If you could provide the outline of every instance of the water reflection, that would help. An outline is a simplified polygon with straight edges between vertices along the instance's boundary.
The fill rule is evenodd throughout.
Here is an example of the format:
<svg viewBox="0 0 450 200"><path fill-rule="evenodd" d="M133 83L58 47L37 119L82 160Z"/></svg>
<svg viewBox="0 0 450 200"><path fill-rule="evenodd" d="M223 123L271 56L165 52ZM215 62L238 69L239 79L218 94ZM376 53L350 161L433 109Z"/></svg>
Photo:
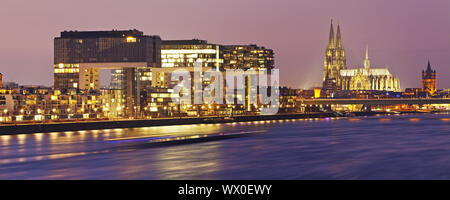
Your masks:
<svg viewBox="0 0 450 200"><path fill-rule="evenodd" d="M450 122L450 115L401 115L349 118L325 118L274 120L267 120L252 122L235 122L223 124L215 124L168 126L125 129L112 129L68 132L41 133L25 135L0 136L0 179L25 178L35 178L56 179L60 178L87 179L207 179L225 178L234 179L246 178L250 179L285 178L351 178L362 174L366 177L381 177L386 171L403 172L392 176L426 174L430 177L439 177L438 174L447 174L444 170L450 168L450 162L447 157L450 146ZM159 142L183 139L192 139L215 135L258 131L266 133L255 136L182 145L174 144L152 148L148 144L155 141Z"/></svg>
<svg viewBox="0 0 450 200"><path fill-rule="evenodd" d="M157 179L213 179L215 173L221 170L222 166L220 162L221 158L220 143L216 142L210 142L212 143L199 144L197 148L190 148L187 150L179 151L180 148L161 148L156 156L158 162L156 166Z"/></svg>
<svg viewBox="0 0 450 200"><path fill-rule="evenodd" d="M10 135L4 135L0 137L1 141L2 141L2 145L6 145L5 146L9 144L9 141L11 137Z"/></svg>

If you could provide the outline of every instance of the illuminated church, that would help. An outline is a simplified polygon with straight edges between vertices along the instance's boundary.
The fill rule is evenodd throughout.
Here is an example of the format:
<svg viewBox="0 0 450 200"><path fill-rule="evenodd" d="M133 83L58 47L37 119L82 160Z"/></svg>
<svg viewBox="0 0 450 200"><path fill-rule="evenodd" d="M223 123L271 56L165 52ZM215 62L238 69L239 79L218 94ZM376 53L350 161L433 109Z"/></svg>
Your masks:
<svg viewBox="0 0 450 200"><path fill-rule="evenodd" d="M399 78L390 73L387 67L381 68L375 68L371 67L369 57L368 48L366 48L366 57L364 61L364 67L358 68L347 69L346 62L346 57L339 25L338 24L336 38L334 35L333 23L331 23L329 41L325 54L323 74L323 89L327 91L327 94L333 93L340 90L361 90L384 91L401 91Z"/></svg>
<svg viewBox="0 0 450 200"><path fill-rule="evenodd" d="M436 93L437 89L436 74L436 70L432 70L431 67L430 61L428 59L428 62L427 69L422 71L422 91L428 92L430 95L434 95Z"/></svg>

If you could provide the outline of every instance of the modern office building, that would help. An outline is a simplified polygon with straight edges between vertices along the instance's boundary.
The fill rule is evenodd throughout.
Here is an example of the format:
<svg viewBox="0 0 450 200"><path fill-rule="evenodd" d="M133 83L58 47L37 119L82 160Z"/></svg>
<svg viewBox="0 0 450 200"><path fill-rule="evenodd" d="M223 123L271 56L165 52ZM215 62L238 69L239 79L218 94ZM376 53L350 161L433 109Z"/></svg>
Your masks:
<svg viewBox="0 0 450 200"><path fill-rule="evenodd" d="M193 88L193 95L197 89L195 86L201 84L203 89L211 83L208 81L194 79L195 63L201 63L202 68L201 71L204 72L208 70L216 70L222 72L222 77L226 76L226 69L241 69L243 70L254 69L256 72L247 72L246 75L250 73L254 76L265 71L265 70L274 68L273 50L255 45L227 45L211 44L204 40L192 39L194 40L168 40L162 41L161 49L162 67L152 71L152 86L155 88L172 88L179 82L171 80L171 73L177 69L182 69L191 73L191 77L190 81ZM245 99L245 105L240 106L222 105L206 105L198 106L186 105L186 109L194 109L187 112L191 115L206 113L233 113L242 112L243 110L252 111L256 109L258 105L253 105L249 99L249 78L245 77L244 89L246 93L245 97L236 92L235 99ZM223 89L224 93L227 88L227 84L225 80L223 83ZM257 88L252 88L252 93L256 93ZM215 111L209 111L209 106ZM242 111L238 110L242 107ZM184 110L180 108L178 111Z"/></svg>
<svg viewBox="0 0 450 200"><path fill-rule="evenodd" d="M160 50L161 40L159 36L148 36L137 30L114 30L110 31L67 31L61 32L61 36L54 39L54 89L67 89L96 90L100 90L100 69L106 69L113 70L123 77L120 82L115 83L124 91L126 99L126 110L139 110L139 92L144 88L151 86L151 69L161 67L161 57Z"/></svg>
<svg viewBox="0 0 450 200"><path fill-rule="evenodd" d="M267 69L269 70L274 68L274 54L272 49L267 49L263 47L260 47L256 45L223 45L224 63L224 69L240 69L244 70L251 69L257 70L258 69Z"/></svg>
<svg viewBox="0 0 450 200"><path fill-rule="evenodd" d="M192 78L193 75L195 63L201 64L202 68L202 71L213 70L223 70L223 55L222 46L217 44L211 44L204 40L192 39L194 40L163 40L161 46L161 68L154 69L152 75L152 86L158 88L172 88L177 82L170 81L170 76L173 71L177 69L183 69L192 73Z"/></svg>
<svg viewBox="0 0 450 200"><path fill-rule="evenodd" d="M161 48L161 56L162 62L161 67L165 68L180 67L194 67L194 63L199 62L203 63L203 67L209 67L212 69L219 69L223 67L223 56L221 46L217 44L211 44L204 40L192 39L194 40L166 40L162 41Z"/></svg>
<svg viewBox="0 0 450 200"><path fill-rule="evenodd" d="M99 69L141 68L160 67L160 36L148 36L137 30L130 30L122 31L114 30L112 31L67 31L61 32L61 36L54 39L54 88L59 89L75 88L84 89L99 89Z"/></svg>
<svg viewBox="0 0 450 200"><path fill-rule="evenodd" d="M433 95L436 93L437 89L437 85L436 70L432 70L431 65L429 60L428 63L427 68L426 70L422 70L422 91L426 92L431 95Z"/></svg>

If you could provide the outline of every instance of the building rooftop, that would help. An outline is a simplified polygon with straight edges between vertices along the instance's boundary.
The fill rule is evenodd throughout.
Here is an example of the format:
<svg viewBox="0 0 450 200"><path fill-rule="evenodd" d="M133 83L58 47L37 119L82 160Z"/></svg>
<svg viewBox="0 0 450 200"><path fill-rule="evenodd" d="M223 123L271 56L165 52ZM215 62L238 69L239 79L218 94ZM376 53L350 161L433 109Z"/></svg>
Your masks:
<svg viewBox="0 0 450 200"><path fill-rule="evenodd" d="M140 36L144 36L143 32L135 29L132 29L128 30L121 30L101 31L67 31L61 32L60 38L90 38L109 37L125 37L132 36L136 37Z"/></svg>
<svg viewBox="0 0 450 200"><path fill-rule="evenodd" d="M208 44L206 40L193 39L191 40L162 40L161 45L203 45Z"/></svg>

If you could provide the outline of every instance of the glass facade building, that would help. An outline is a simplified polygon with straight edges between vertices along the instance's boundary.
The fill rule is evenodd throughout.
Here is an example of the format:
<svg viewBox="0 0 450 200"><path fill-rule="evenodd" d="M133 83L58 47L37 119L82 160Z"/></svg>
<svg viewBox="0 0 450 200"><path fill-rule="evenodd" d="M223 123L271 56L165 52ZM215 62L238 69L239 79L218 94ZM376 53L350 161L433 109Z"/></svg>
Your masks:
<svg viewBox="0 0 450 200"><path fill-rule="evenodd" d="M201 62L203 65L203 67L209 67L213 69L219 69L223 67L223 56L221 46L216 44L210 44L204 40L200 40L195 39L191 40L166 40L162 41L161 50L161 56L162 62L161 67L165 68L170 67L194 67L194 62Z"/></svg>
<svg viewBox="0 0 450 200"><path fill-rule="evenodd" d="M126 30L124 31L114 30L112 31L67 31L61 32L61 36L54 39L54 85L55 89L67 89L71 88L88 89L99 89L99 69L114 69L121 68L121 62L124 67L129 67L133 68L133 63L138 63L135 68L139 68L136 72L143 76L148 75L151 71L151 67L157 67L161 66L161 59L160 48L161 40L159 36L148 36L137 30ZM114 65L105 63L117 63ZM82 65L90 67L83 68ZM140 78L146 81L146 78Z"/></svg>
<svg viewBox="0 0 450 200"><path fill-rule="evenodd" d="M251 69L257 70L258 69L265 69L269 70L274 68L274 54L272 49L267 49L263 47L260 47L256 45L223 45L224 69L240 69L244 70Z"/></svg>
<svg viewBox="0 0 450 200"><path fill-rule="evenodd" d="M130 116L134 115L140 111L141 90L151 87L151 74L152 68L159 68L161 65L161 40L159 36L149 36L138 30L132 30L92 31L67 31L61 32L61 36L54 39L54 88L58 90L66 90L75 89L100 91L100 70L105 69L112 70L112 81L111 85L113 90L120 90L115 97L115 102L120 102L121 106L114 106L122 109L120 113Z"/></svg>
<svg viewBox="0 0 450 200"><path fill-rule="evenodd" d="M148 66L159 65L159 56L160 36L148 36L137 30L120 31L116 31L69 31L62 32L60 37L55 38L54 43L54 64L67 63L67 64L101 62L147 62Z"/></svg>

